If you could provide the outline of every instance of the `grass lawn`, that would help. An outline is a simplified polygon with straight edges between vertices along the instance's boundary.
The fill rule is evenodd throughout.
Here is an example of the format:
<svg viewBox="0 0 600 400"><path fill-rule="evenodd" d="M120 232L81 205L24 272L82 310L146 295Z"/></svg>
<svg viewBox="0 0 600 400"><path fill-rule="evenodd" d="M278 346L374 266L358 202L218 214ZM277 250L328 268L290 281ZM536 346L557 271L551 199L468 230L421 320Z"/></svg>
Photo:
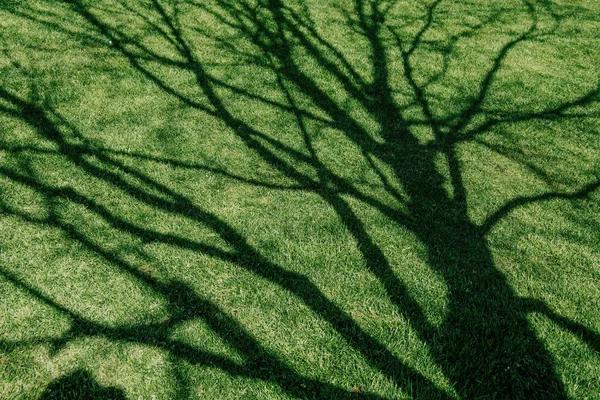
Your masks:
<svg viewBox="0 0 600 400"><path fill-rule="evenodd" d="M417 0L2 0L0 4L0 399L289 399L600 399L600 2L583 0Z"/></svg>

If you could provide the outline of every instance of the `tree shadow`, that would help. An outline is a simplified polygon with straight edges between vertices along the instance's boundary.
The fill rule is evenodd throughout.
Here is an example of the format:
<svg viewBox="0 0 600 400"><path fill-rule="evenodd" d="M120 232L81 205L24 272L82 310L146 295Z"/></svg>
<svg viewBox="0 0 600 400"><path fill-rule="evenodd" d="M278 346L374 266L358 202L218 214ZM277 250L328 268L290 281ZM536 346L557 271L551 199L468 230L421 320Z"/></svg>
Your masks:
<svg viewBox="0 0 600 400"><path fill-rule="evenodd" d="M327 312L336 313L337 321L360 330L354 321L328 299L303 276L286 271L266 260L247 244L245 239L223 221L193 205L188 200L141 173L91 149L70 144L56 125L47 115L48 111L0 89L0 97L20 108L15 111L3 110L7 113L17 115L44 136L60 145L59 153L90 174L120 188L136 199L171 212L181 214L199 223L209 224L227 239L237 251L231 253L175 235L164 234L140 227L121 218L102 205L72 189L58 188L44 183L30 174L26 175L7 168L0 169L3 176L42 193L46 197L50 214L47 218L36 219L6 204L2 204L5 213L17 216L28 222L61 229L64 233L113 265L130 274L164 297L169 306L170 318L165 323L146 325L123 326L114 328L92 321L61 305L7 271L0 270L2 276L33 297L72 319L72 328L60 337L51 339L35 338L34 343L46 343L56 352L73 340L82 336L103 337L117 341L144 344L168 351L176 357L195 365L216 367L232 375L275 382L293 397L345 398L352 394L348 390L336 387L327 383L301 377L287 365L265 349L232 318L222 311L211 301L201 297L183 282L162 282L94 242L75 225L64 221L53 211L57 199L61 198L86 207L117 229L150 241L164 243L205 254L252 269L258 274L294 287L293 293L302 293L306 300L322 313ZM240 365L222 356L200 351L186 344L169 338L173 329L184 321L201 318L224 340L246 356L246 361ZM122 168L122 173L131 175L176 199L171 201L142 190L126 181L120 173L109 172L106 166ZM100 168L86 160L85 155L91 153L108 163ZM0 343L5 348L29 344L4 341ZM369 395L375 399L379 396Z"/></svg>
<svg viewBox="0 0 600 400"><path fill-rule="evenodd" d="M564 385L555 370L552 356L528 323L527 314L539 311L598 351L598 333L557 313L539 300L519 298L495 264L485 235L518 206L557 199L585 199L600 187L599 179L569 193L555 192L512 199L477 225L469 216L467 192L457 146L503 124L538 120L598 117L579 109L599 101L598 87L576 99L543 111L499 114L485 110L484 103L499 72L513 48L551 32L538 29L537 10L526 1L519 12L528 16L528 27L505 41L483 74L476 93L459 112L442 115L436 111L427 88L446 74L453 43L494 22L500 13L491 13L488 19L451 38L449 46L442 46L442 69L423 83L417 78L413 58L435 23L440 0L425 6L421 27L408 39L389 21L395 2L355 0L345 13L347 27L366 43L373 76L368 80L338 48L319 33L307 8L289 6L281 0L196 2L191 0L165 4L156 0L146 9L137 9L122 0L122 9L139 17L178 54L176 59L157 54L122 28L116 27L83 2L71 0L68 6L92 28L91 38L103 37L137 71L176 101L212 116L224 123L246 146L290 182L288 186L236 175L223 167L204 166L137 153L124 153L92 145L68 120L41 99L26 99L0 87L0 112L27 123L58 149L53 151L93 177L115 187L137 201L208 227L230 246L231 252L178 235L164 233L130 222L72 188L65 189L46 184L31 173L2 167L0 175L42 193L51 211L57 198L80 204L118 230L149 241L164 243L234 263L294 295L330 326L373 367L415 397L446 398L451 396L376 340L310 280L268 260L246 238L218 216L199 207L175 189L120 161L118 156L169 164L186 169L200 169L247 184L279 190L297 190L318 195L336 214L355 241L368 270L381 282L390 301L407 320L461 398L566 398ZM167 350L171 355L195 365L212 365L230 374L274 382L289 395L301 398L344 398L352 395L348 389L301 376L283 360L261 346L243 326L213 303L181 281L161 282L93 241L76 226L52 214L38 220L4 203L4 211L28 221L61 229L66 235L162 295L169 305L169 321L160 324L111 327L96 323L67 309L5 270L0 274L32 296L72 318L72 329L62 337L45 341L57 350L79 336L101 336L117 341L139 343ZM367 226L351 206L347 198L362 202L414 234L427 250L427 265L442 277L448 288L448 313L440 326L431 325L419 304L396 273ZM191 29L237 52L236 40L251 41L255 52L240 56L275 75L278 91L286 101L272 100L213 76L185 35ZM312 125L335 128L353 142L397 204L391 207L327 166L313 143ZM229 108L220 91L224 90L293 116L306 151L298 151L281 140L251 125ZM174 327L190 319L202 319L216 333L246 358L243 365L169 338ZM295 55L298 48L377 122L379 141L302 66ZM185 27L179 19L179 7L208 14L238 34L232 38L222 37L201 26ZM203 98L191 97L153 69L152 63L191 72ZM412 96L411 106L420 109L420 119L407 118L393 91L393 62L402 64L402 77ZM447 162L453 194L447 191L436 161L441 155ZM61 25L35 15L35 11L20 11L20 15L61 31ZM429 127L434 137L426 144L413 134L413 126ZM378 168L378 161L390 168L402 194ZM2 147L12 153L49 151L32 147ZM4 348L23 344L1 342ZM302 108L307 98L313 109Z"/></svg>
<svg viewBox="0 0 600 400"><path fill-rule="evenodd" d="M44 391L38 400L74 400L79 399L102 400L125 400L126 398L122 390L114 387L106 387L99 384L88 371L82 370L75 370L75 371L52 382Z"/></svg>

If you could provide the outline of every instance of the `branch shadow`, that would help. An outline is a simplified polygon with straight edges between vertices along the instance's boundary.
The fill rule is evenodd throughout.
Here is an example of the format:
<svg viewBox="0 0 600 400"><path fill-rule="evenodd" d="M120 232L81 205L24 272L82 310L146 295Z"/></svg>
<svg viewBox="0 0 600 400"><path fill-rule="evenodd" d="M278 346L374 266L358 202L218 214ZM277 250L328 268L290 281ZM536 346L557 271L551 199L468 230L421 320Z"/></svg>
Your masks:
<svg viewBox="0 0 600 400"><path fill-rule="evenodd" d="M583 199L600 187L598 180L572 193L555 193L512 199L478 226L467 215L468 202L457 145L492 129L495 125L549 118L571 118L568 111L598 101L598 88L582 95L578 100L541 112L491 117L483 106L494 80L512 50L539 34L535 7L523 1L523 12L531 18L528 28L502 45L480 83L478 93L457 115L438 116L430 102L427 87L436 77L421 85L416 77L412 57L435 22L438 0L426 6L422 26L408 41L386 20L395 2L355 0L346 24L367 42L373 81L364 78L336 46L320 35L306 9L298 11L279 0L244 1L176 2L175 11L169 11L159 0L152 0L149 9L161 23L150 20L123 1L122 6L149 24L179 53L177 61L160 55L96 15L93 10L78 0L69 0L72 10L103 38L143 76L177 101L221 120L251 150L293 184L280 186L260 179L237 176L223 168L186 163L139 153L125 155L133 159L166 162L179 168L205 170L246 184L285 191L294 190L317 194L332 209L357 243L368 270L381 282L390 301L407 320L461 398L566 398L565 387L554 369L552 356L530 326L526 314L538 311L582 339L598 352L598 333L553 312L547 304L520 299L494 263L485 235L518 206L555 199ZM138 201L209 227L234 249L227 251L183 237L161 233L129 222L74 189L55 188L26 173L1 167L0 175L45 194L49 209L58 196L85 206L116 229L146 240L164 243L232 262L286 290L305 304L377 370L415 397L444 398L452 397L362 329L358 323L305 276L288 271L264 257L241 234L217 216L193 204L183 194L118 160L119 152L85 143L77 145L65 139L64 130L79 138L86 137L49 105L20 97L0 87L0 98L12 107L0 106L0 112L20 119L58 147L57 152L86 173L118 189ZM1 274L31 296L70 316L74 327L61 338L46 341L58 350L80 336L101 336L117 341L140 343L169 351L175 357L196 365L212 365L230 374L274 382L286 393L297 398L346 398L353 393L326 382L303 377L261 345L240 323L181 281L161 282L98 245L76 227L53 216L37 221L4 203L4 211L30 221L59 228L71 238L162 295L169 304L170 320L163 324L110 328L77 315L5 270ZM285 102L265 98L212 76L204 63L200 61L177 16L177 6L181 4L209 14L253 43L260 54L247 55L248 60L272 71ZM448 313L440 327L433 326L401 280L344 195L365 204L412 232L426 248L428 266L442 276L448 288ZM381 179L383 187L396 199L399 207L390 207L329 168L315 149L308 121L335 128L353 142ZM218 88L293 115L307 152L300 152L246 122L228 108ZM200 319L247 359L243 365L168 338L173 327L189 319ZM377 140L327 91L298 62L293 53L299 47L377 121L383 142ZM406 118L393 93L391 57L399 57L404 81L412 91L413 103L425 118L417 123L430 127L435 140L424 145L410 131L417 122ZM191 98L150 68L147 61L191 72L204 99ZM405 201L377 168L373 158L388 166L410 200ZM440 154L447 160L454 195L448 193L435 161ZM301 108L300 98L308 99L320 113ZM482 115L486 121L471 129L471 122ZM37 149L2 147L12 152L33 151ZM235 44L219 38L225 47L236 50ZM39 19L53 29L61 29L60 25ZM316 172L316 178L302 171L305 166ZM4 348L24 344L0 342ZM195 33L212 35L199 26ZM465 35L493 21L494 16ZM91 154L101 165L87 161ZM152 191L131 183L132 178ZM29 19L37 19L30 13L21 13ZM364 397L379 398L367 392Z"/></svg>
<svg viewBox="0 0 600 400"><path fill-rule="evenodd" d="M70 237L123 271L130 274L163 296L169 304L170 320L164 324L125 326L113 328L92 321L55 302L8 271L0 271L5 278L34 298L65 314L72 319L72 328L62 337L46 341L56 352L74 339L83 336L99 336L118 341L139 343L167 350L176 357L195 365L214 366L234 376L241 376L275 382L292 397L345 398L353 394L349 391L326 383L304 378L266 350L231 317L222 311L210 300L203 298L183 282L161 282L95 243L75 226L63 220L53 213L39 221L7 205L3 204L4 213L15 215L29 222L57 227ZM225 238L237 250L231 253L178 236L160 233L135 225L113 214L110 210L72 189L54 187L32 177L7 168L0 169L2 175L42 193L47 198L50 210L55 199L60 198L83 205L117 229L147 240L165 243L233 262L279 284L301 298L318 313L356 332L359 339L374 347L377 343L366 334L361 338L361 328L336 305L328 299L305 277L282 269L263 258L232 228L215 216L200 209L167 187L101 153L93 153L109 166L118 167L124 175L131 175L176 199L171 201L145 191L127 182L122 175L92 164L82 156L93 151L81 152L66 140L54 121L46 115L49 111L0 89L0 97L21 109L12 113L36 128L41 136L48 138L59 145L59 153L90 174L120 188L138 200L174 213L181 214L201 224L208 224ZM200 351L184 343L169 339L170 331L181 322L199 317L228 343L248 358L242 366L223 357ZM4 349L27 344L0 342ZM375 395L366 394L370 398L380 398ZM40 338L35 343L46 342Z"/></svg>

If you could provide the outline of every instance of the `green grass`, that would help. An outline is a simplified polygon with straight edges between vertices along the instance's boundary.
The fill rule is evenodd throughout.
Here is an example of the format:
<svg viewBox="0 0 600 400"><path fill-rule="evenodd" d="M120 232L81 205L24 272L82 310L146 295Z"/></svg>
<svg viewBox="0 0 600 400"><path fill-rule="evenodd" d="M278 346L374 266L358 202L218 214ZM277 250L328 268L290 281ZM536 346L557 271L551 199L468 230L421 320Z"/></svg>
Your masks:
<svg viewBox="0 0 600 400"><path fill-rule="evenodd" d="M112 398L116 399L435 398L600 399L600 5L582 0L546 1L208 0L6 1L0 7L0 399Z"/></svg>

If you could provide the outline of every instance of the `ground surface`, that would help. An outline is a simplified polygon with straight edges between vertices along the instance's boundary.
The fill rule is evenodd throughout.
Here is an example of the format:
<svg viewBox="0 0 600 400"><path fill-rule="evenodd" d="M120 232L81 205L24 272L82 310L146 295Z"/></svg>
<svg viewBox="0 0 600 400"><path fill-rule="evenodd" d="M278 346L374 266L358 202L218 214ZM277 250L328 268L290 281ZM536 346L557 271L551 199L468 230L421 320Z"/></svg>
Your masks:
<svg viewBox="0 0 600 400"><path fill-rule="evenodd" d="M529 398L600 398L600 3L591 1L533 1L220 0L4 1L0 10L0 398L228 399L313 398Z"/></svg>

